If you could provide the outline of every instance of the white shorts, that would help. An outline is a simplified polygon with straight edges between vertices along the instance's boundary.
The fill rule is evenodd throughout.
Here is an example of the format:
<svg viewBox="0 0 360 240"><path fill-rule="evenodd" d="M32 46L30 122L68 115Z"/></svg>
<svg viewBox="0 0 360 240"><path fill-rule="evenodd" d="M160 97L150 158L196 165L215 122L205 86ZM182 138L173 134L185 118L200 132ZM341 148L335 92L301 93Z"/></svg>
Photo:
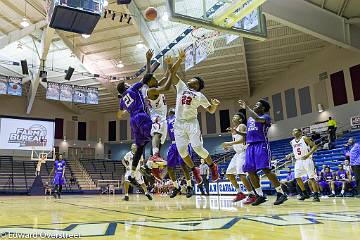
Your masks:
<svg viewBox="0 0 360 240"><path fill-rule="evenodd" d="M194 120L176 120L174 125L174 129L175 141L178 149L184 148L188 149L188 144L190 143L193 148L200 147L204 146L203 145L203 141L201 132L198 120L196 119L192 119Z"/></svg>
<svg viewBox="0 0 360 240"><path fill-rule="evenodd" d="M161 134L161 144L164 144L166 140L167 136L167 122L165 118L165 120L161 120L157 115L157 117L153 117L152 120L153 124L152 122L151 136L154 136L155 134L156 133Z"/></svg>
<svg viewBox="0 0 360 240"><path fill-rule="evenodd" d="M245 162L246 152L244 151L245 152L235 153L235 154L231 160L229 165L226 171L226 174L230 174L234 175L245 174L243 171L243 166Z"/></svg>
<svg viewBox="0 0 360 240"><path fill-rule="evenodd" d="M310 179L313 178L313 179L317 179L317 175L316 175L314 163L312 159L310 158L309 158L305 160L296 160L294 169L295 177L296 178L300 178L306 176Z"/></svg>
<svg viewBox="0 0 360 240"><path fill-rule="evenodd" d="M144 180L142 175L139 170L136 170L135 172L135 176L132 176L136 178L135 179L141 186L144 182ZM125 174L125 181L129 182L129 180L128 179L131 174L131 170L127 170Z"/></svg>

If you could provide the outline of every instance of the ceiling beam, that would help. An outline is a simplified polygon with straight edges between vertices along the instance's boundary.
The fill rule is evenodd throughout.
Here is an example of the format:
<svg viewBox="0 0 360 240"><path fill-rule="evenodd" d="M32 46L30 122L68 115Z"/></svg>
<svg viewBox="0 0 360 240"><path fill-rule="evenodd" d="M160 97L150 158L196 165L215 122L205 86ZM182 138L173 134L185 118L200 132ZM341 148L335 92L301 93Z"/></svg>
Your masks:
<svg viewBox="0 0 360 240"><path fill-rule="evenodd" d="M305 1L301 0L286 1L280 0L269 0L264 3L262 8L264 13L268 19L274 20L300 31L313 36L324 40L341 47L355 51L360 52L360 29L347 23L344 18L328 11L317 7Z"/></svg>
<svg viewBox="0 0 360 240"><path fill-rule="evenodd" d="M34 72L33 78L31 80L30 96L28 96L28 98L27 111L26 109L27 114L30 114L37 92L40 81L40 71L45 68L45 64L49 50L55 30L51 28L48 26L43 32L39 50L38 55L39 53L39 59L36 60L38 64L39 68L38 73L37 71L36 76Z"/></svg>
<svg viewBox="0 0 360 240"><path fill-rule="evenodd" d="M13 31L9 33L5 36L2 36L0 39L0 49L1 49L10 44L19 40L35 31L35 30L40 29L46 26L47 24L46 20L42 20L25 28L18 30Z"/></svg>

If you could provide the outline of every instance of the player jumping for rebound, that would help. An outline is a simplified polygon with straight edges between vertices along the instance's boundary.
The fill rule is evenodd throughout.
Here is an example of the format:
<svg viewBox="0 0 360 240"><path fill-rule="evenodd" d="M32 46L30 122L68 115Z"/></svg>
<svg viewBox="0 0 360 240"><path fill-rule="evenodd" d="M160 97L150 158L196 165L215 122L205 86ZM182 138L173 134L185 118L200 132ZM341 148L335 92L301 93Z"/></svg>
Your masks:
<svg viewBox="0 0 360 240"><path fill-rule="evenodd" d="M296 159L295 166L294 170L297 183L301 190L301 196L298 200L304 200L310 198L310 197L305 189L305 187L301 177L307 176L309 177L309 181L314 192L313 199L314 202L320 202L319 195L319 187L317 183L317 175L315 170L315 166L312 157L313 153L317 150L317 146L308 138L302 135L302 133L300 129L295 128L292 132L294 139L290 143L293 149L293 153L288 155L286 159L293 157Z"/></svg>
<svg viewBox="0 0 360 240"><path fill-rule="evenodd" d="M177 71L181 63L185 58L185 52L180 49L178 59L171 71L171 80L173 85L175 85L177 92L175 116L176 116L176 120L174 126L175 141L180 155L187 165L193 172L195 179L198 184L202 183L202 180L199 169L195 167L188 151L188 146L190 143L193 149L201 158L205 159L211 170L213 181L217 181L219 177L218 169L217 165L213 162L209 153L203 146L203 141L199 124L197 117L198 113L198 107L203 106L209 113L214 114L220 102L216 99L211 99L211 104L208 100L200 91L204 88L204 81L199 77L195 77L191 79L185 84L176 74Z"/></svg>
<svg viewBox="0 0 360 240"><path fill-rule="evenodd" d="M62 188L62 187L65 183L65 171L66 163L61 153L58 158L58 159L55 160L53 169L51 170L50 175L50 177L55 170L55 172L53 180L53 184L55 187L54 193L53 194L54 198L61 198Z"/></svg>
<svg viewBox="0 0 360 240"><path fill-rule="evenodd" d="M137 148L136 144L132 144L131 147L131 151L130 151L125 155L123 160L122 161L122 162L126 169L124 187L125 197L122 199L125 201L129 201L129 196L128 192L130 184L129 178L131 175L131 170L133 158ZM134 177L136 181L142 188L144 192L146 197L150 200L152 200L152 196L151 195L148 191L144 181L143 177L140 172L140 167L143 160L142 158L141 158L138 165L134 175Z"/></svg>
<svg viewBox="0 0 360 240"><path fill-rule="evenodd" d="M184 174L187 183L186 196L188 198L190 198L194 193L191 181L190 173L188 168L182 159L177 149L175 141L174 130L174 124L176 119L175 114L175 109L171 108L169 111L167 122L168 126L168 133L170 138L171 144L168 151L167 158L167 168L169 176L174 186L174 190L172 192L169 198L173 198L177 196L181 191L181 189L177 181L174 170L176 166L180 166L182 171ZM189 145L189 154L191 155L190 150L191 152L191 148Z"/></svg>
<svg viewBox="0 0 360 240"><path fill-rule="evenodd" d="M270 110L270 106L268 102L264 100L259 100L252 110L243 100L239 100L239 103L242 108L248 110L250 116L247 122L247 129L246 140L247 144L245 164L244 165L243 170L248 173L253 187L258 195L256 201L252 203L254 207L267 201L264 195L260 185L260 179L256 172L262 170L270 181L271 181L277 193L277 198L273 205L277 205L281 204L287 200L287 196L284 194L279 181L277 178L276 174L271 171L271 153L268 141L267 134L271 124L271 117L266 113Z"/></svg>
<svg viewBox="0 0 360 240"><path fill-rule="evenodd" d="M142 81L136 83L131 86L122 81L117 85L117 89L121 97L119 106L119 110L116 116L121 120L127 111L130 115L130 124L137 148L133 158L131 174L128 178L133 178L138 165L140 159L144 152L146 144L152 140L151 133L152 125L152 121L147 111L144 97L141 90L143 86L149 82L152 77L152 73L145 75ZM171 86L170 82L170 78L168 78L164 85L156 88L150 88L147 92L156 92L159 94L168 91Z"/></svg>
<svg viewBox="0 0 360 240"><path fill-rule="evenodd" d="M246 127L243 123L245 120L245 116L239 112L234 115L232 120L233 124L233 127L229 129L232 135L233 141L229 142L224 142L222 146L226 150L233 148L236 152L231 160L229 165L226 171L226 174L228 178L237 191L237 194L233 200L233 202L237 202L242 200L246 198L246 195L242 192L240 187L236 179L236 175L238 175L245 187L249 193L248 197L244 204L250 204L256 201L256 197L253 191L250 183L246 177L246 175L243 170L243 166L245 162L246 150L246 137L245 139L246 131Z"/></svg>

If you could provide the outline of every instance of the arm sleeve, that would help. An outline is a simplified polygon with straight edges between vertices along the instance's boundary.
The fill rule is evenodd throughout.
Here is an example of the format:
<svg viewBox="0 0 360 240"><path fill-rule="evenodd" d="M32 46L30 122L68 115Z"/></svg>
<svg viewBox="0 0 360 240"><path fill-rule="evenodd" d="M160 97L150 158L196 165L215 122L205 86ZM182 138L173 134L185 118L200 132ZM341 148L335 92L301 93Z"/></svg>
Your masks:
<svg viewBox="0 0 360 240"><path fill-rule="evenodd" d="M200 105L205 108L207 108L211 106L211 105L207 98L202 94L201 93L200 101Z"/></svg>

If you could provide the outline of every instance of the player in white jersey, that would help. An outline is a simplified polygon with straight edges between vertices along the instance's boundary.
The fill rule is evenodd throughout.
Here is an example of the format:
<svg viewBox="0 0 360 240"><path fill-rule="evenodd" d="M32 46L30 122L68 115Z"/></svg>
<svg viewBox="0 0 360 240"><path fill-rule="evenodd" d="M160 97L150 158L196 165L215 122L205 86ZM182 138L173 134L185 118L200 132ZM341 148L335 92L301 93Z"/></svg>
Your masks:
<svg viewBox="0 0 360 240"><path fill-rule="evenodd" d="M210 103L206 97L200 92L204 87L204 81L199 77L195 77L191 79L185 84L176 74L177 71L181 63L185 58L185 52L180 49L178 59L171 70L171 80L173 85L175 85L177 91L176 108L175 112L176 120L174 126L175 139L178 151L180 155L187 165L191 169L198 184L202 182L199 169L195 167L193 162L188 152L188 145L190 144L195 152L206 161L210 168L212 173L212 180L216 181L219 177L217 165L212 160L207 150L203 146L203 141L199 124L197 119L198 109L201 106L206 109L209 113L214 114L220 102L216 99L212 99Z"/></svg>
<svg viewBox="0 0 360 240"><path fill-rule="evenodd" d="M290 143L293 149L293 153L288 155L287 158L289 159L292 157L296 158L294 170L296 180L302 192L301 196L298 200L304 200L310 198L310 197L306 191L304 184L301 177L307 176L314 192L313 201L318 202L320 201L319 196L319 189L318 185L316 181L317 179L317 175L315 170L315 166L312 158L312 154L317 150L317 145L314 144L309 138L302 135L302 130L295 128L292 132L294 139Z"/></svg>
<svg viewBox="0 0 360 240"><path fill-rule="evenodd" d="M233 200L233 202L237 202L242 200L246 198L246 195L242 192L240 187L236 179L237 174L239 176L246 189L249 195L244 204L250 204L256 200L256 196L255 196L250 183L246 176L243 170L243 166L245 162L246 152L246 127L243 123L245 120L245 116L240 112L234 115L232 120L233 126L228 129L232 135L233 141L229 142L224 142L222 145L225 150L232 148L235 150L235 154L231 160L226 171L227 178L228 178L237 191L237 195Z"/></svg>
<svg viewBox="0 0 360 240"><path fill-rule="evenodd" d="M126 154L123 159L122 162L126 169L124 187L125 197L122 199L125 201L129 201L129 196L128 192L130 183L130 179L132 176L131 170L132 166L132 161L137 148L136 144L132 144L131 147L131 151ZM151 195L148 191L146 186L142 175L140 171L140 168L143 162L143 158L141 157L140 161L137 167L133 176L138 184L141 186L144 192L146 197L150 200L152 200L152 196Z"/></svg>

